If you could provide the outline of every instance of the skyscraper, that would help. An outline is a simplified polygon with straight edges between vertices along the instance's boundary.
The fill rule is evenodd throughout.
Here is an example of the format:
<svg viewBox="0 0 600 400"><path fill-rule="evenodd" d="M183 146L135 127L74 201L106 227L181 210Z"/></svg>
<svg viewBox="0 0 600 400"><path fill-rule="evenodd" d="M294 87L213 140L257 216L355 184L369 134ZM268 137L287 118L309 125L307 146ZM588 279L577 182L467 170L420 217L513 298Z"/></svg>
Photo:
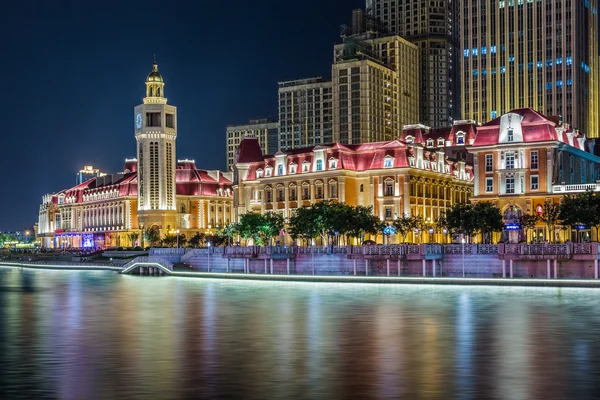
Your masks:
<svg viewBox="0 0 600 400"><path fill-rule="evenodd" d="M332 142L332 83L318 77L280 82L278 91L279 101L279 150L289 149Z"/></svg>
<svg viewBox="0 0 600 400"><path fill-rule="evenodd" d="M261 149L265 154L275 154L279 149L279 139L278 137L279 123L269 118L251 119L247 124L237 125L231 125L226 128L227 142L227 163L226 170L230 171L234 164L236 150L241 141L244 137L256 137L259 141Z"/></svg>
<svg viewBox="0 0 600 400"><path fill-rule="evenodd" d="M450 126L455 119L459 118L459 83L458 79L459 67L459 35L458 12L459 0L414 1L410 0L366 0L367 12L380 23L384 25L389 32L401 36L419 47L420 73L420 122L433 127Z"/></svg>
<svg viewBox="0 0 600 400"><path fill-rule="evenodd" d="M351 28L343 27L342 35L344 43L334 46L334 63L332 69L333 93L333 140L349 144L389 140L399 137L404 125L419 123L419 61L417 46L398 36L380 32L378 28L365 19L361 10L354 10L353 15L353 23Z"/></svg>
<svg viewBox="0 0 600 400"><path fill-rule="evenodd" d="M598 138L598 29L597 0L461 0L461 83L462 117L484 122L496 118L510 110L530 107L544 115L558 115L591 138Z"/></svg>

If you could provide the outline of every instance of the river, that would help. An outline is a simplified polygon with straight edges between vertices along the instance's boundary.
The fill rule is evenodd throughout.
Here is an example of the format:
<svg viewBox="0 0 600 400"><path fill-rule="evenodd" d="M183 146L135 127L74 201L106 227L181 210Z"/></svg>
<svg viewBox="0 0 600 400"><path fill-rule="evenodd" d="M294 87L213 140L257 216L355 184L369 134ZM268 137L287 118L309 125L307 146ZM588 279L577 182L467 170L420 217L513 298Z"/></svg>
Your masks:
<svg viewBox="0 0 600 400"><path fill-rule="evenodd" d="M0 399L270 399L480 399L596 399L599 393L600 351L600 291L593 289L464 287L456 286L261 282L189 278L124 276L116 273L30 270L0 267Z"/></svg>

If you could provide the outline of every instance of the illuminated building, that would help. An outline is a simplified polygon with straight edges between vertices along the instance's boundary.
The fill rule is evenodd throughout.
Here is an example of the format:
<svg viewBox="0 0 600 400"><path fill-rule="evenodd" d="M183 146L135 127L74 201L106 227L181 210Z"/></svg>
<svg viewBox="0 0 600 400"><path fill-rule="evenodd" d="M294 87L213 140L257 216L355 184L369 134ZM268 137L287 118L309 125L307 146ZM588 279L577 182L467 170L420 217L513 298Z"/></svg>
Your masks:
<svg viewBox="0 0 600 400"><path fill-rule="evenodd" d="M226 128L227 152L227 161L226 170L229 171L233 168L235 151L242 139L247 136L253 136L258 138L263 151L273 153L278 150L279 142L278 135L279 127L279 123L270 119L254 119L243 125L231 125Z"/></svg>
<svg viewBox="0 0 600 400"><path fill-rule="evenodd" d="M334 46L334 63L332 67L333 97L333 141L348 144L366 143L378 141L388 141L398 137L404 125L419 123L419 50L417 46L398 36L381 34L375 30L365 30L362 24L362 14L353 19L352 30L342 30L343 43Z"/></svg>
<svg viewBox="0 0 600 400"><path fill-rule="evenodd" d="M332 141L332 81L325 81L319 77L280 82L278 91L279 103L279 146L273 151L267 149L266 153L273 154L277 151L315 145Z"/></svg>
<svg viewBox="0 0 600 400"><path fill-rule="evenodd" d="M100 177L106 175L106 174L102 172L98 169L88 165L89 166L85 166L77 173L76 178L76 185L82 184L84 182L94 177Z"/></svg>
<svg viewBox="0 0 600 400"><path fill-rule="evenodd" d="M142 105L135 107L134 122L138 159L127 159L122 172L93 177L71 188L43 196L43 201L40 205L37 234L45 248L99 248L142 244L141 235L144 229L158 230L161 235L173 234L178 230L189 239L197 232L214 232L215 228L232 222L232 173L197 169L193 160L176 160L175 139L177 135L176 107L168 105L164 93L164 82L155 63L146 80L146 96ZM134 232L139 237L134 240L130 237Z"/></svg>
<svg viewBox="0 0 600 400"><path fill-rule="evenodd" d="M459 20L458 16L460 0L439 2L403 0L366 0L367 13L384 25L389 31L408 40L419 48L420 58L420 122L434 127L450 126L459 115L460 110L459 101Z"/></svg>
<svg viewBox="0 0 600 400"><path fill-rule="evenodd" d="M512 109L528 107L546 115L560 115L577 129L581 129L590 138L597 138L599 133L598 108L598 27L597 0L574 1L490 0L463 0L461 4L461 93L462 117L482 121L494 119Z"/></svg>
<svg viewBox="0 0 600 400"><path fill-rule="evenodd" d="M540 222L530 233L527 239L519 224L519 217L524 214L542 214L545 200L559 203L564 194L582 192L586 190L600 191L600 186L597 182L600 163L600 157L595 156L589 147L590 143L582 133L554 117L545 117L530 108L514 110L478 127L475 141L469 150L474 156L475 180L473 201L491 201L499 207L504 216L505 226L502 241L518 242L522 240L549 241L569 239L566 232L558 228L549 239L545 225Z"/></svg>
<svg viewBox="0 0 600 400"><path fill-rule="evenodd" d="M400 215L422 215L430 224L455 202L467 202L471 196L473 185L473 167L464 161L447 157L446 148L466 148L467 143L472 142L474 131L461 125L456 125L443 131L431 131L425 126L410 126L404 131L400 140L347 145L334 143L295 149L264 156L256 138L247 138L241 142L234 171L236 175L234 188L235 207L238 216L247 212L281 212L285 218L289 218L296 208L310 205L317 201L329 199L353 205L373 206L375 214L383 221L391 222Z"/></svg>

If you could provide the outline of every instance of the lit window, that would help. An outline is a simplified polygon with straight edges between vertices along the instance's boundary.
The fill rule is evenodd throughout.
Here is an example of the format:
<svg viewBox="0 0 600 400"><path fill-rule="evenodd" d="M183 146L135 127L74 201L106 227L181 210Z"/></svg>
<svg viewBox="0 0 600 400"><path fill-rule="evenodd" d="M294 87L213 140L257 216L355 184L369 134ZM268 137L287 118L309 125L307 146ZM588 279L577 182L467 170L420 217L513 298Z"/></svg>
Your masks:
<svg viewBox="0 0 600 400"><path fill-rule="evenodd" d="M330 158L329 161L329 169L336 169L337 167L337 160L333 158Z"/></svg>
<svg viewBox="0 0 600 400"><path fill-rule="evenodd" d="M309 172L309 164L308 162L304 162L303 164L303 168L302 171L305 172Z"/></svg>
<svg viewBox="0 0 600 400"><path fill-rule="evenodd" d="M316 170L318 171L322 171L323 169L323 161L321 160L317 160L316 165Z"/></svg>
<svg viewBox="0 0 600 400"><path fill-rule="evenodd" d="M393 167L393 163L394 159L392 157L388 156L386 156L384 160L384 168L391 168Z"/></svg>
<svg viewBox="0 0 600 400"><path fill-rule="evenodd" d="M427 140L427 147L433 147L434 145L434 140L430 138L430 139Z"/></svg>
<svg viewBox="0 0 600 400"><path fill-rule="evenodd" d="M385 185L385 195L388 196L393 196L394 194L393 186L393 182L386 182Z"/></svg>
<svg viewBox="0 0 600 400"><path fill-rule="evenodd" d="M438 138L437 144L439 147L443 147L444 145L444 139L442 138Z"/></svg>
<svg viewBox="0 0 600 400"><path fill-rule="evenodd" d="M390 208L386 208L385 211L385 218L392 218L392 209Z"/></svg>
<svg viewBox="0 0 600 400"><path fill-rule="evenodd" d="M486 178L486 192L488 193L493 192L493 178L488 178L490 177Z"/></svg>
<svg viewBox="0 0 600 400"><path fill-rule="evenodd" d="M530 189L533 191L537 191L539 187L539 179L538 175L531 175L530 178Z"/></svg>
<svg viewBox="0 0 600 400"><path fill-rule="evenodd" d="M486 154L485 157L485 171L488 172L493 172L493 155L491 154Z"/></svg>
<svg viewBox="0 0 600 400"><path fill-rule="evenodd" d="M266 168L265 172L265 176L268 177L270 177L272 174L272 169L273 168L269 167L267 168Z"/></svg>
<svg viewBox="0 0 600 400"><path fill-rule="evenodd" d="M289 168L290 174L295 174L296 172L296 165L294 164L290 164Z"/></svg>
<svg viewBox="0 0 600 400"><path fill-rule="evenodd" d="M411 144L413 143L414 138L411 136L407 136L405 140L406 140L406 143Z"/></svg>
<svg viewBox="0 0 600 400"><path fill-rule="evenodd" d="M510 152L511 153L506 153L506 157L505 168L508 169L514 169L515 167L515 157L514 153Z"/></svg>
<svg viewBox="0 0 600 400"><path fill-rule="evenodd" d="M514 133L513 129L508 129L507 136L507 141L509 142L513 142L514 138Z"/></svg>
<svg viewBox="0 0 600 400"><path fill-rule="evenodd" d="M533 169L538 169L538 151L531 151L530 158L530 168Z"/></svg>
<svg viewBox="0 0 600 400"><path fill-rule="evenodd" d="M515 182L514 177L507 177L505 181L506 183L506 193L509 194L514 194L515 192Z"/></svg>
<svg viewBox="0 0 600 400"><path fill-rule="evenodd" d="M283 165L279 164L281 165L278 165L278 175L282 175L284 174L284 170Z"/></svg>
<svg viewBox="0 0 600 400"><path fill-rule="evenodd" d="M257 179L258 178L262 178L263 174L263 170L262 169L258 169L256 172Z"/></svg>
<svg viewBox="0 0 600 400"><path fill-rule="evenodd" d="M460 134L461 135L457 135L457 144L461 145L464 144L464 135Z"/></svg>

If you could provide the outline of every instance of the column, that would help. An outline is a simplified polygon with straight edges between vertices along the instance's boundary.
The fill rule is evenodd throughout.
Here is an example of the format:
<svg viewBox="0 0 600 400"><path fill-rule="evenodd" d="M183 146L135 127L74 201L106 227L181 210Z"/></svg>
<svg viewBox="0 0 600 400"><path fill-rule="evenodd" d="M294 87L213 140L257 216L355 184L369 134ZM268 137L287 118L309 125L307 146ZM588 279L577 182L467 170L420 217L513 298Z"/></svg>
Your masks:
<svg viewBox="0 0 600 400"><path fill-rule="evenodd" d="M598 259L595 259L594 262L594 279L598 279L599 277L599 270Z"/></svg>
<svg viewBox="0 0 600 400"><path fill-rule="evenodd" d="M365 259L365 276L368 276L368 259Z"/></svg>
<svg viewBox="0 0 600 400"><path fill-rule="evenodd" d="M356 259L353 259L353 273L355 277L357 274L357 266Z"/></svg>
<svg viewBox="0 0 600 400"><path fill-rule="evenodd" d="M273 272L273 259L270 259L270 273L272 276Z"/></svg>
<svg viewBox="0 0 600 400"><path fill-rule="evenodd" d="M437 260L432 260L432 273L433 277L436 277L436 268L435 261Z"/></svg>
<svg viewBox="0 0 600 400"><path fill-rule="evenodd" d="M290 273L290 260L289 256L286 260L287 274L288 276Z"/></svg>
<svg viewBox="0 0 600 400"><path fill-rule="evenodd" d="M399 258L397 261L397 275L400 276L401 276L401 261Z"/></svg>
<svg viewBox="0 0 600 400"><path fill-rule="evenodd" d="M267 259L264 259L264 273L267 274Z"/></svg>
<svg viewBox="0 0 600 400"><path fill-rule="evenodd" d="M202 229L206 228L207 224L205 222L205 214L204 210L205 202L204 200L199 200L198 203L198 229Z"/></svg>
<svg viewBox="0 0 600 400"><path fill-rule="evenodd" d="M290 216L289 207L289 184L290 183L286 182L284 184L284 199L285 203L284 207L284 218L286 218Z"/></svg>
<svg viewBox="0 0 600 400"><path fill-rule="evenodd" d="M390 274L390 262L389 257L386 261L386 265L387 275L389 278Z"/></svg>
<svg viewBox="0 0 600 400"><path fill-rule="evenodd" d="M551 269L550 264L551 262L549 258L547 261L547 279L550 279L551 277Z"/></svg>
<svg viewBox="0 0 600 400"><path fill-rule="evenodd" d="M510 277L511 278L513 278L513 261L511 258L509 261Z"/></svg>
<svg viewBox="0 0 600 400"><path fill-rule="evenodd" d="M422 267L423 277L426 277L426 261L424 258L422 261Z"/></svg>
<svg viewBox="0 0 600 400"><path fill-rule="evenodd" d="M502 262L502 277L505 278L506 278L506 260L503 259Z"/></svg>
<svg viewBox="0 0 600 400"><path fill-rule="evenodd" d="M345 202L345 178L340 178L338 181L338 197L340 202Z"/></svg>
<svg viewBox="0 0 600 400"><path fill-rule="evenodd" d="M554 261L554 279L557 279L558 277L558 268L557 263L558 265L556 258Z"/></svg>

